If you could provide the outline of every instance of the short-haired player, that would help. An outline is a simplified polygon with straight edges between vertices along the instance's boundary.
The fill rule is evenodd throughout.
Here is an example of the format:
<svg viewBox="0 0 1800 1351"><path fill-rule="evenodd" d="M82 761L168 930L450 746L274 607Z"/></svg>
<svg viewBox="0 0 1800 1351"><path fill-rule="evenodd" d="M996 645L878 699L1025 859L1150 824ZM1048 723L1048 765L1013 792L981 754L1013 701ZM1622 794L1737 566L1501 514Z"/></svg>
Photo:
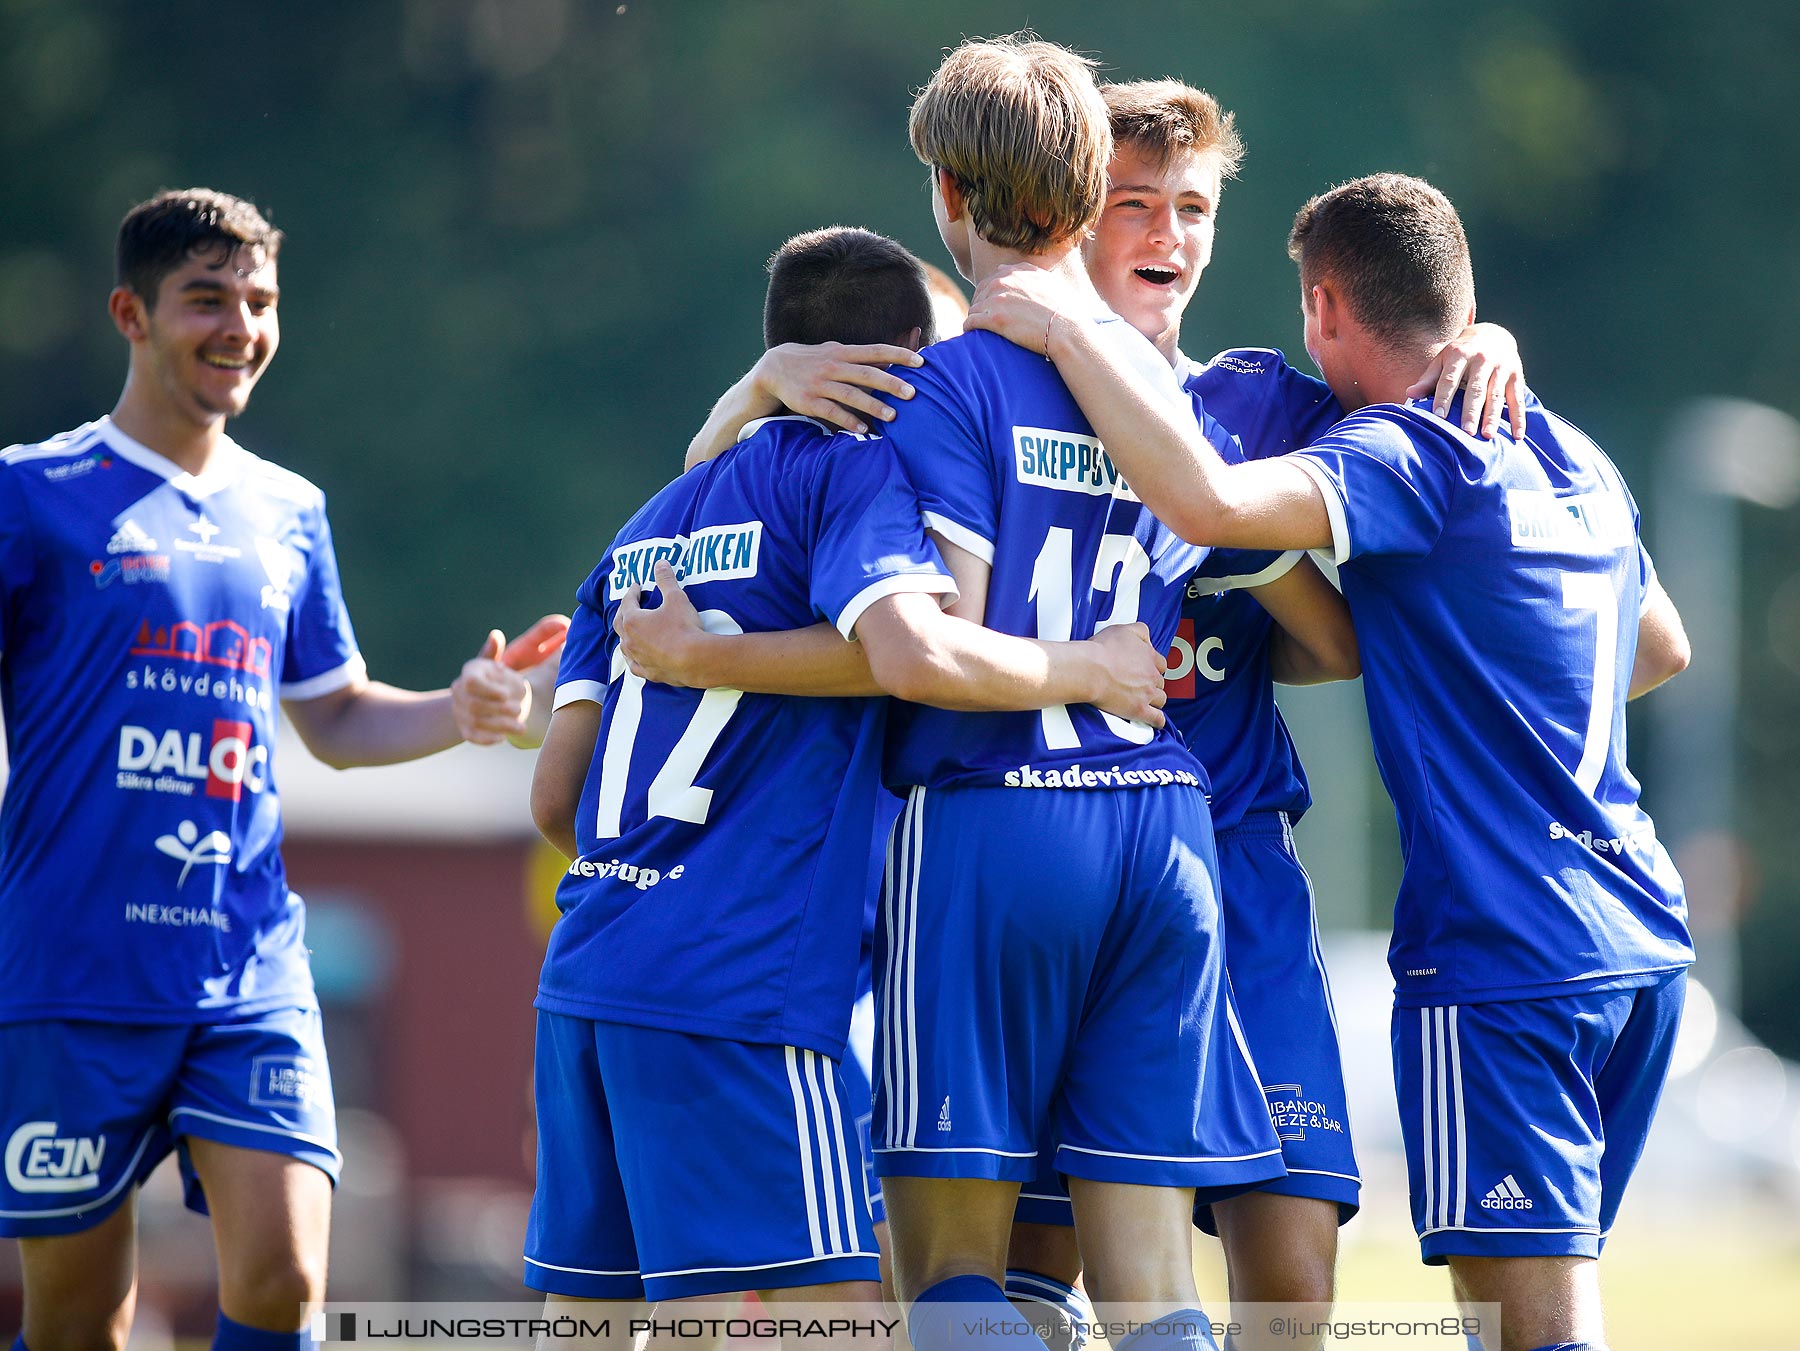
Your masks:
<svg viewBox="0 0 1800 1351"><path fill-rule="evenodd" d="M530 688L501 658L504 640L496 632L448 690L418 693L371 682L343 601L322 492L302 477L248 452L226 435L279 345L277 259L283 236L247 201L207 189L164 192L132 208L118 234L112 322L130 347L127 381L111 414L65 434L0 454L0 653L12 776L0 812L0 1233L20 1239L25 1324L17 1345L37 1351L124 1346L136 1303L136 1188L171 1150L179 1154L190 1206L210 1215L219 1255L218 1347L224 1351L300 1351L308 1312L323 1297L332 1186L339 1166L332 1093L305 942L303 903L286 885L274 754L278 714L283 708L313 754L335 766L394 763L472 741L526 736ZM548 620L504 655L545 675L565 620ZM82 690L81 716L68 716L71 689Z"/></svg>
<svg viewBox="0 0 1800 1351"><path fill-rule="evenodd" d="M1154 507L1187 536L1243 547L1333 549L1357 629L1377 762L1395 800L1405 862L1390 957L1396 984L1394 1056L1416 1224L1426 1262L1449 1264L1459 1299L1502 1305L1502 1351L1601 1347L1604 1334L1595 1263L1645 1141L1669 1062L1690 950L1682 890L1625 765L1624 704L1686 666L1686 637L1638 537L1638 511L1615 466L1582 432L1527 395L1523 433L1481 439L1406 398L1413 371L1474 316L1474 283L1463 225L1444 195L1416 178L1386 173L1350 182L1305 204L1289 241L1301 275L1306 347L1349 416L1307 449L1268 460L1229 466L1166 412L1133 370L1091 341L1060 278L1018 269L978 293L969 323L1041 340Z"/></svg>
<svg viewBox="0 0 1800 1351"><path fill-rule="evenodd" d="M583 588L533 789L533 811L545 835L571 858L540 986L537 1082L539 1177L525 1253L526 1283L560 1298L663 1301L755 1289L772 1302L877 1299L877 1269L852 1102L839 1076L856 984L885 710L876 698L787 698L758 693L752 678L731 689L693 690L646 681L619 652L614 621L648 586L683 581L709 631L753 636L822 619L848 639L900 617L929 636L929 651L888 652L871 667L849 643L864 697L890 690L963 708L1023 709L1090 698L1120 715L1159 720L1161 662L1141 628L1085 643L1044 644L992 633L940 611L956 585L923 531L918 501L890 451L789 413L747 427L738 447L663 489L625 525ZM910 253L867 231L832 229L791 239L774 259L764 328L770 345L838 334L848 343L916 346L932 332L924 276Z"/></svg>

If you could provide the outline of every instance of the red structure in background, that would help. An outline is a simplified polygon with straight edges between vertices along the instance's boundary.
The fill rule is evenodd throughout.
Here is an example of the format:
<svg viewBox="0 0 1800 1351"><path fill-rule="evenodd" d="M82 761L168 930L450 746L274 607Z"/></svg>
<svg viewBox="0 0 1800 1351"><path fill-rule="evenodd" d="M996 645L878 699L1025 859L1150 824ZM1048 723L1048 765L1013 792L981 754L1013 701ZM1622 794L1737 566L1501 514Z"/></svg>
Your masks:
<svg viewBox="0 0 1800 1351"><path fill-rule="evenodd" d="M412 841L329 840L310 836L285 845L290 884L303 895L353 895L383 921L395 942L393 975L371 1010L369 1052L375 1073L375 1095L365 1105L392 1123L406 1145L408 1171L414 1178L496 1177L532 1184L520 1147L528 1122L535 993L543 946L527 924L526 877L532 845L527 841L466 844Z"/></svg>

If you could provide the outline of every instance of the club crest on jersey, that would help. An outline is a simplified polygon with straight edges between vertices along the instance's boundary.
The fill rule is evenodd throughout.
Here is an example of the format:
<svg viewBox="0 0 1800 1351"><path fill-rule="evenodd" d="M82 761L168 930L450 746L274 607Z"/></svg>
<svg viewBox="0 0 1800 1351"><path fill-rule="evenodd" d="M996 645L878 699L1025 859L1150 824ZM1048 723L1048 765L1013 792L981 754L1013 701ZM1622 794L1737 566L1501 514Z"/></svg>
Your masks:
<svg viewBox="0 0 1800 1351"><path fill-rule="evenodd" d="M22 1193L66 1193L91 1189L100 1185L99 1171L105 1152L105 1137L58 1136L58 1123L47 1121L25 1122L13 1132L6 1145L4 1163L7 1182L16 1191Z"/></svg>
<svg viewBox="0 0 1800 1351"><path fill-rule="evenodd" d="M261 589L261 605L263 609L273 609L284 612L291 608L290 585L300 566L300 560L293 550L275 540L259 536L254 539L255 551L270 582Z"/></svg>
<svg viewBox="0 0 1800 1351"><path fill-rule="evenodd" d="M666 560L674 567L678 579L683 585L756 576L759 564L763 525L760 521L704 527L690 536L658 537L622 545L615 551L608 589L613 600L654 585L654 564Z"/></svg>
<svg viewBox="0 0 1800 1351"><path fill-rule="evenodd" d="M1134 502L1139 501L1097 439L1070 432L1041 428L1013 427L1016 478L1021 483L1092 496L1108 496Z"/></svg>
<svg viewBox="0 0 1800 1351"><path fill-rule="evenodd" d="M1604 491L1561 496L1547 490L1508 490L1506 494L1513 546L1526 549L1583 551L1595 547L1613 549L1629 546L1635 540L1635 532L1625 500L1618 494Z"/></svg>

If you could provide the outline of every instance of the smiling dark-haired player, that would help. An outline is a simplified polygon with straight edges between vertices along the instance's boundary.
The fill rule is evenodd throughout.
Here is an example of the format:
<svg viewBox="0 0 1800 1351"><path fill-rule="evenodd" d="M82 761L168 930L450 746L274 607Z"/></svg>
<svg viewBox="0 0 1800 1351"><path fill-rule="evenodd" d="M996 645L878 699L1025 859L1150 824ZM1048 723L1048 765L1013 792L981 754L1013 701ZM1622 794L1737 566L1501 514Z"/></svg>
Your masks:
<svg viewBox="0 0 1800 1351"><path fill-rule="evenodd" d="M531 690L524 676L501 662L503 639L495 632L450 688L430 694L370 682L344 604L320 490L297 475L247 452L224 434L224 421L242 411L278 345L276 258L283 238L250 202L202 188L162 193L125 216L118 237L111 319L131 348L124 392L110 416L0 457L0 663L12 770L0 816L0 1234L18 1237L24 1277L24 1328L15 1347L32 1351L123 1347L136 1298L136 1187L171 1149L178 1150L193 1208L210 1212L218 1251L221 1351L299 1351L308 1309L323 1297L331 1185L339 1166L330 1080L305 944L301 899L286 887L273 757L279 702L311 750L332 766L402 762L466 740L490 742L526 735ZM548 620L507 652L508 661L539 668L559 643L564 620ZM80 716L69 716L75 687L90 699Z"/></svg>

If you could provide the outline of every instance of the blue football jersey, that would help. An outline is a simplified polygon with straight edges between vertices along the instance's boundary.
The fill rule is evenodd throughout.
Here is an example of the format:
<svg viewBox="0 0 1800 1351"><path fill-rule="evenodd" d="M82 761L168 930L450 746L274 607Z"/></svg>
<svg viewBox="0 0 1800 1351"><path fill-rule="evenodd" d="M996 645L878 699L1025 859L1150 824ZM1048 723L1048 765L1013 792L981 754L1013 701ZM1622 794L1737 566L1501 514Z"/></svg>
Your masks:
<svg viewBox="0 0 1800 1351"><path fill-rule="evenodd" d="M983 623L995 631L1053 641L1087 638L1110 624L1142 621L1163 652L1174 639L1182 591L1207 550L1183 542L1151 515L1119 473L1050 362L992 334L977 331L933 345L924 366L908 375L917 393L898 407L886 434L919 492L928 526L992 566ZM899 703L892 712L887 773L891 785L1093 788L1204 784L1204 772L1173 731L1133 723L1082 704L1016 713L954 712ZM1120 320L1098 320L1112 340L1185 412L1191 406L1155 349Z"/></svg>
<svg viewBox="0 0 1800 1351"><path fill-rule="evenodd" d="M581 854L564 876L536 1004L552 1012L739 1040L806 1047L841 1059L856 987L871 868L885 700L786 697L652 685L627 671L611 620L626 591L651 586L655 561L669 559L711 632L781 632L828 620L849 637L868 606L893 593L920 592L953 599L954 582L923 530L918 500L884 441L838 435L806 418L784 417L751 424L739 445L663 489L627 523L583 586L559 672L557 706L583 699L603 704L601 731L581 797L576 832Z"/></svg>
<svg viewBox="0 0 1800 1351"><path fill-rule="evenodd" d="M281 823L271 758L280 701L331 694L361 675L362 664L343 602L322 493L308 481L225 441L199 478L186 473L102 419L46 443L10 448L0 459L0 658L11 774L0 815L0 1019L63 1018L131 1022L197 1021L313 1000L300 901L288 891L279 851Z"/></svg>
<svg viewBox="0 0 1800 1351"><path fill-rule="evenodd" d="M1167 715L1205 766L1212 785L1211 807L1216 830L1231 829L1249 811L1285 811L1296 821L1312 803L1301 761L1274 700L1268 646L1273 621L1246 589L1275 580L1299 561L1300 554L1216 549L1188 584L1167 678ZM1179 356L1175 375L1192 398L1205 435L1228 463L1277 455L1311 443L1343 415L1325 384L1291 368L1278 350L1236 348L1219 354L1202 367Z"/></svg>
<svg viewBox="0 0 1800 1351"><path fill-rule="evenodd" d="M1626 767L1625 701L1651 567L1638 539L1638 509L1613 464L1580 430L1528 398L1526 438L1516 443L1504 428L1491 442L1468 436L1421 405L1375 405L1352 415L1295 459L1325 495L1343 587L1361 643L1366 698L1377 764L1396 806L1405 863L1390 955L1399 1006L1528 997L1641 985L1692 960L1682 885L1638 800L1639 788Z"/></svg>

